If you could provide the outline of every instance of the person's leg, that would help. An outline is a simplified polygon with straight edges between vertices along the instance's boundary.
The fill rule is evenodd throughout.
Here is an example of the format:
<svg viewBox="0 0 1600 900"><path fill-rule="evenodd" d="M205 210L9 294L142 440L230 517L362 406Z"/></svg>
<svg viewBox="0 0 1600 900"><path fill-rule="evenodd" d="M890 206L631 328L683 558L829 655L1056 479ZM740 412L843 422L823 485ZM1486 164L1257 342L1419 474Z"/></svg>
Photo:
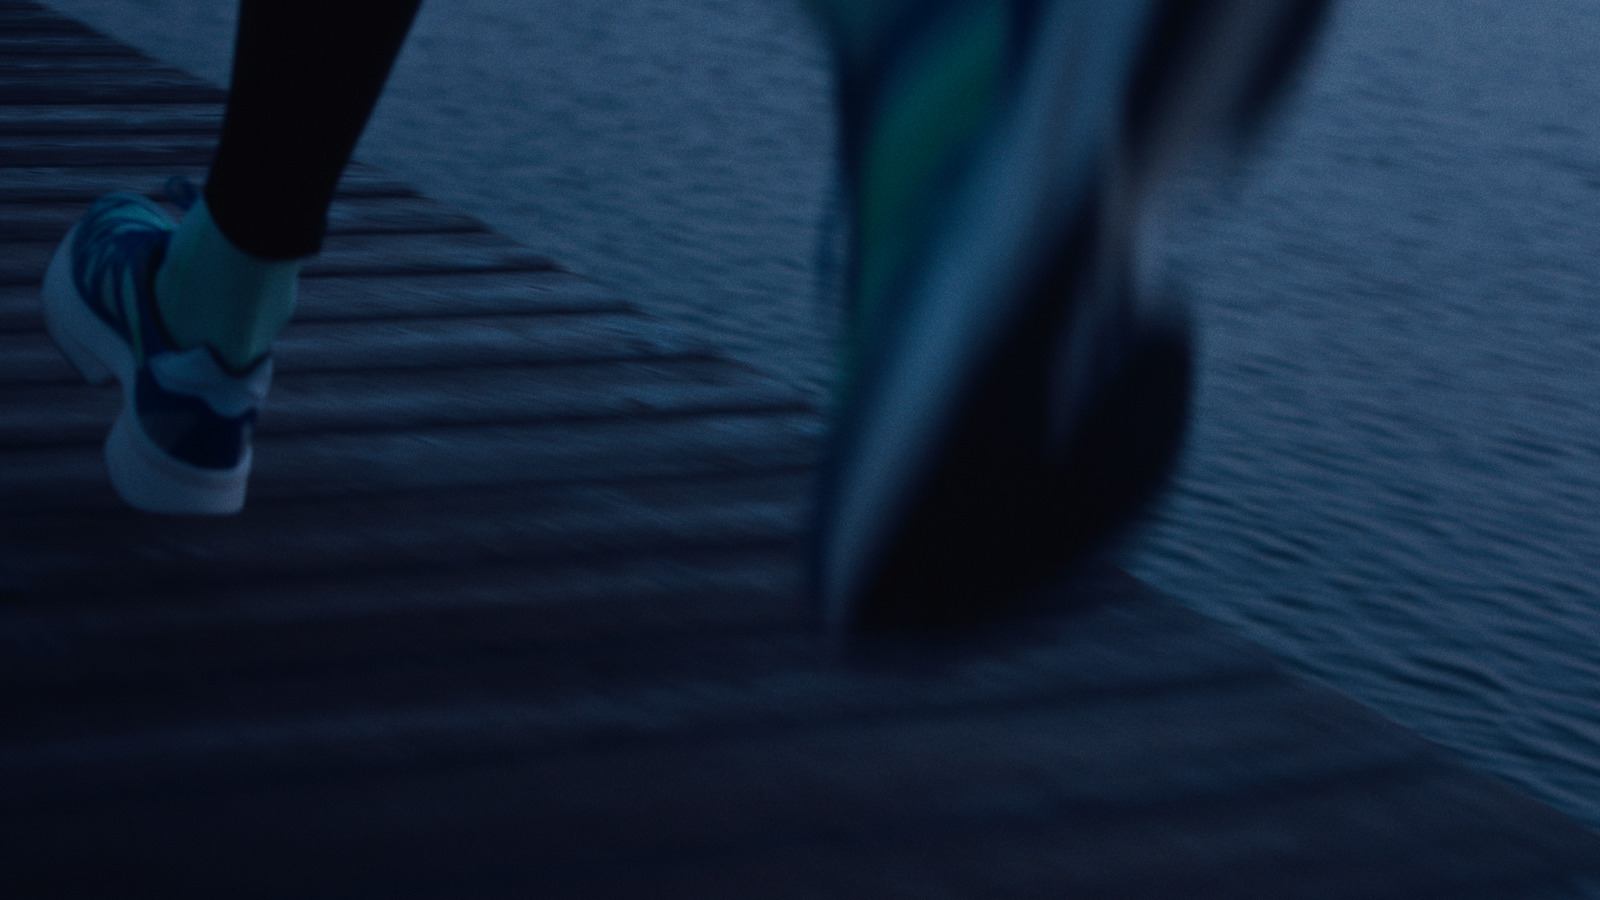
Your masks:
<svg viewBox="0 0 1600 900"><path fill-rule="evenodd" d="M818 508L813 565L814 590L830 623L859 630L950 627L993 615L1113 533L1153 495L1172 469L1186 421L1189 374L1188 332L1181 316L1149 317L1135 301L1130 258L1142 199L1158 167L1207 139L1244 130L1291 70L1319 19L1325 0L878 0L810 0L834 39L840 84L841 154L853 230L844 386Z"/></svg>
<svg viewBox="0 0 1600 900"><path fill-rule="evenodd" d="M174 237L156 284L157 303L170 336L179 348L209 344L234 370L242 370L266 354L271 340L290 318L299 263L319 250L333 190L369 117L421 0L375 0L329 3L324 0L242 0L229 101L221 141L200 202L194 206Z"/></svg>
<svg viewBox="0 0 1600 900"><path fill-rule="evenodd" d="M167 513L230 513L242 508L252 456L251 441L255 418L271 381L270 341L291 314L299 261L318 250L331 193L376 101L420 0L242 0L232 89L222 140L204 195L179 224L140 194L118 193L100 199L66 237L47 270L43 287L44 314L50 334L75 366L91 381L120 380L125 401L106 444L107 469L118 495L135 508Z"/></svg>

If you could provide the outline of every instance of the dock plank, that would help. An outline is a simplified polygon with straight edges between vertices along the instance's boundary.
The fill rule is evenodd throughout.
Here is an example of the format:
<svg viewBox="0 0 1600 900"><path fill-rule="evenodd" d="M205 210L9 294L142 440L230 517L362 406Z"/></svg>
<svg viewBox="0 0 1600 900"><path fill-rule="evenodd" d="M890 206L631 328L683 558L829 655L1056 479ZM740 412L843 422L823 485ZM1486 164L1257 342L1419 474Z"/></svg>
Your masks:
<svg viewBox="0 0 1600 900"><path fill-rule="evenodd" d="M707 343L633 314L596 313L584 315L546 315L454 316L435 319L403 318L298 323L283 333L274 351L275 371L285 373L523 364L545 364L608 360L627 361L673 357L698 358L711 351ZM79 376L41 330L0 334L0 385L76 383Z"/></svg>
<svg viewBox="0 0 1600 900"><path fill-rule="evenodd" d="M108 142L122 134L206 134L215 138L220 132L223 118L221 108L214 105L172 104L122 104L111 106L80 104L49 106L15 106L0 104L0 133L12 137L23 137L73 135ZM0 55L7 54L9 45L0 37Z"/></svg>
<svg viewBox="0 0 1600 900"><path fill-rule="evenodd" d="M328 432L357 433L379 429L423 428L447 425L502 424L694 415L730 410L804 412L792 390L775 382L753 379L741 368L718 358L664 361L603 361L551 366L517 364L466 368L323 372L305 378L289 372L274 381L271 401L258 426L258 435ZM0 421L0 445L10 450L100 442L121 398L117 390L68 384L0 388L0 407L9 411Z"/></svg>
<svg viewBox="0 0 1600 900"><path fill-rule="evenodd" d="M508 487L558 474L565 479L600 478L613 473L665 477L681 473L799 467L815 458L804 443L808 430L784 420L793 410L782 410L763 420L758 412L685 415L645 419L586 420L529 425L480 423L451 427L413 424L397 429L276 436L268 431L261 436L251 491L255 499L325 500L332 497L500 484ZM115 505L107 493L101 454L97 443L0 452L6 472L0 479L0 499L21 506L57 501L86 507Z"/></svg>
<svg viewBox="0 0 1600 900"><path fill-rule="evenodd" d="M514 271L424 273L401 276L381 275L302 277L293 328L305 322L350 321L399 318L518 315L565 315L581 313L619 313L633 311L632 307L594 283L554 269ZM0 286L0 333L43 330L37 282Z"/></svg>
<svg viewBox="0 0 1600 900"><path fill-rule="evenodd" d="M311 278L350 274L371 275L502 270L547 270L557 266L547 257L501 235L483 230L462 231L458 227L459 219L452 222L449 230L432 230L425 233L387 230L346 231L327 235L321 253L303 266L302 275ZM7 283L36 283L59 238L54 236L44 241L10 242L0 247L0 269L8 273Z"/></svg>
<svg viewBox="0 0 1600 900"><path fill-rule="evenodd" d="M104 36L81 26L75 29L56 29L34 25L25 26L11 19L6 19L4 28L0 30L0 53L9 58L25 56L54 56L116 58L146 56L134 47L106 40ZM41 24L60 26L58 21Z"/></svg>
<svg viewBox="0 0 1600 900"><path fill-rule="evenodd" d="M205 172L203 166L173 167L135 167L120 159L115 165L88 169L55 165L19 167L0 167L0 202L66 202L86 205L103 194L115 191L136 191L156 199L161 197L163 185L171 175L182 175L197 184L204 184ZM345 172L336 190L336 197L416 197L416 190L409 185L370 167L354 162Z"/></svg>
<svg viewBox="0 0 1600 900"><path fill-rule="evenodd" d="M551 259L493 232L450 232L429 234L334 234L327 237L322 252L303 267L306 277L346 275L421 274L511 270L543 270L556 268ZM0 285L39 284L58 237L47 241L0 243Z"/></svg>
<svg viewBox="0 0 1600 900"><path fill-rule="evenodd" d="M226 91L181 74L153 70L125 80L114 74L82 73L41 81L25 75L0 75L0 103L14 106L57 105L79 102L90 104L118 104L185 103L215 105L226 101Z"/></svg>
<svg viewBox="0 0 1600 900"><path fill-rule="evenodd" d="M332 235L413 234L433 234L483 232L488 229L478 220L431 200L415 198L353 198L342 201L328 212L328 233ZM31 242L60 240L83 213L83 205L78 203L45 204L37 203L6 203L0 200L0 241Z"/></svg>

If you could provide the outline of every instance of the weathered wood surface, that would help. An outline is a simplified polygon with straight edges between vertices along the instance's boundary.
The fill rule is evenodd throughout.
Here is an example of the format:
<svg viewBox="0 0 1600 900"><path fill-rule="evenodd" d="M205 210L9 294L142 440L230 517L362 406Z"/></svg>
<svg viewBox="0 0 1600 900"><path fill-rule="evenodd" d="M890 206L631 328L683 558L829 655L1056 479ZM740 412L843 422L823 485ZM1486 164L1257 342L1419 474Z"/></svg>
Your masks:
<svg viewBox="0 0 1600 900"><path fill-rule="evenodd" d="M218 92L27 1L0 0L0 867L6 896L118 896L156 892L218 896L1169 897L1564 897L1600 874L1600 839L1331 692L1289 680L1263 653L1115 570L1097 565L1056 587L1037 620L956 642L842 646L814 629L803 598L800 556L821 418L796 394L372 169L355 167L336 200L327 254L307 272L297 321L284 336L246 513L222 521L156 518L122 509L106 485L98 449L119 395L79 383L44 335L35 297L44 259L87 202L106 189L158 190L173 170L199 178L219 119Z"/></svg>

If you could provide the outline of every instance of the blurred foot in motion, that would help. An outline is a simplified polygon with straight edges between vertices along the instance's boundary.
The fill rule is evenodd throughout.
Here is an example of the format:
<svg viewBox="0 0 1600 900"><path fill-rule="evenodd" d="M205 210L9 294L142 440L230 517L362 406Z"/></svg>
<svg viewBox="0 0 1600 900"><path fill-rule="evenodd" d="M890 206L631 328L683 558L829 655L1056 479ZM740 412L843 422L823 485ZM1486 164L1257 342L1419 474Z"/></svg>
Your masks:
<svg viewBox="0 0 1600 900"><path fill-rule="evenodd" d="M1190 391L1190 341L1181 306L1135 296L1130 259L1142 205L1162 169L1198 147L1246 138L1281 94L1325 12L1326 0L1129 0L1110 4L1073 0L816 0L836 44L843 124L841 153L854 228L846 373L815 532L813 579L824 617L834 627L863 632L947 629L1002 615L1049 576L1080 560L1137 515L1170 476L1184 435Z"/></svg>
<svg viewBox="0 0 1600 900"><path fill-rule="evenodd" d="M139 510L178 514L228 514L242 509L251 464L253 424L272 377L271 342L293 313L299 264L319 250L332 193L391 68L421 0L360 0L331 4L302 0L242 0L231 88L223 135L203 193L179 178L168 183L174 204L188 211L180 224L143 196L121 193L101 198L63 240L47 272L42 301L49 333L78 370L91 381L120 380L125 401L104 448L112 485L125 502Z"/></svg>

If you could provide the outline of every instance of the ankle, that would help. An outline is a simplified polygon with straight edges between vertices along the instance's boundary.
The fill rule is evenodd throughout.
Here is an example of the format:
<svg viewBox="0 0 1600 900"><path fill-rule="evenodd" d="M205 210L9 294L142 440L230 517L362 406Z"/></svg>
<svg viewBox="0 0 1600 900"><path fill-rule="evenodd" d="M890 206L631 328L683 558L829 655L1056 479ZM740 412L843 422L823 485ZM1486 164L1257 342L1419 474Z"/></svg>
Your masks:
<svg viewBox="0 0 1600 900"><path fill-rule="evenodd" d="M239 248L220 230L201 199L192 207L173 236L156 277L155 292L156 305L169 338L180 349L209 345L230 368L244 371L268 353L273 339L288 321L294 308L300 260L263 260Z"/></svg>

